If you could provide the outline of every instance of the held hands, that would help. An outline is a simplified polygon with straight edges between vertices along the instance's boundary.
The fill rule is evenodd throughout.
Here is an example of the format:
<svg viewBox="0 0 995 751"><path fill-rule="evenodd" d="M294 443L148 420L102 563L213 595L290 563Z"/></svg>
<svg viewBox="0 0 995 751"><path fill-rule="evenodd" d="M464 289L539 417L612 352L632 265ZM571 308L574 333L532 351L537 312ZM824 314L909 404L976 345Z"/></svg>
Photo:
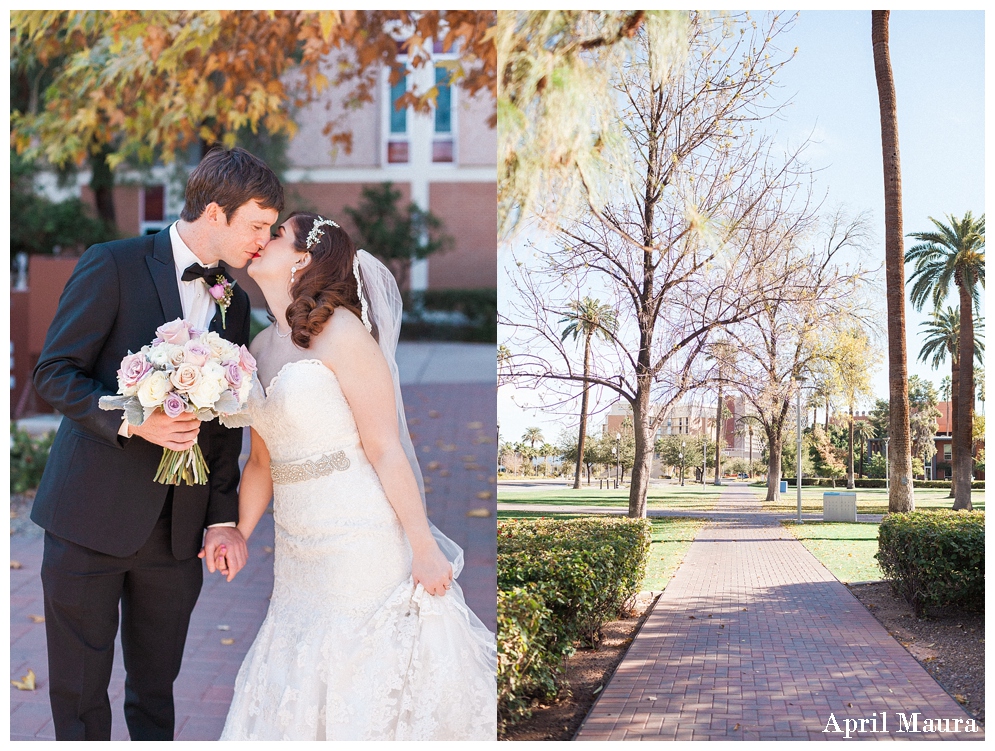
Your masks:
<svg viewBox="0 0 995 751"><path fill-rule="evenodd" d="M129 434L139 436L151 443L176 451L182 451L190 448L196 443L200 428L200 422L193 413L183 413L174 418L169 417L162 411L158 409L139 426L129 426Z"/></svg>
<svg viewBox="0 0 995 751"><path fill-rule="evenodd" d="M220 526L208 528L205 535L204 546L198 554L199 558L205 559L209 572L220 571L230 583L239 571L245 566L248 556L245 540L237 528Z"/></svg>
<svg viewBox="0 0 995 751"><path fill-rule="evenodd" d="M431 547L423 551L414 551L412 559L412 577L415 584L422 584L425 591L434 596L443 596L451 586L453 578L452 566L433 541Z"/></svg>

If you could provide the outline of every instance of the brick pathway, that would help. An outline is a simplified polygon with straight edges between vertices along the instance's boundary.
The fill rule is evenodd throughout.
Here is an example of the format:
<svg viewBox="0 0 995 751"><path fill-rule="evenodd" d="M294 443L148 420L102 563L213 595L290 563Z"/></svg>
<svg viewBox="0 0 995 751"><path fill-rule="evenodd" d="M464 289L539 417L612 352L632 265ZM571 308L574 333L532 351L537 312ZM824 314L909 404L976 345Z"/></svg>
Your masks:
<svg viewBox="0 0 995 751"><path fill-rule="evenodd" d="M464 383L440 385L404 385L403 392L409 425L426 479L429 516L435 524L465 549L466 567L459 579L469 605L492 631L496 627L495 442L496 413L493 384ZM182 670L175 684L177 740L213 740L219 737L231 698L235 675L264 617L272 587L273 520L266 513L249 543L250 562L231 584L205 573L205 584L191 619ZM38 678L36 691L21 691L11 686L10 740L54 740L49 707L44 623L35 623L30 616L44 614L39 574L42 551L42 536L30 533L11 537L11 559L20 562L21 568L11 570L10 677L19 680L31 668ZM128 739L123 713L124 669L118 640L109 694L113 710L113 740Z"/></svg>
<svg viewBox="0 0 995 751"><path fill-rule="evenodd" d="M730 515L704 526L578 733L576 740L842 740L845 733L823 733L832 713L842 730L846 719L867 721L855 737L867 740L906 739L983 739L983 733L900 733L898 713L919 713L919 730L925 718L960 719L963 730L968 715L842 585L770 514L761 513L757 499L744 488L726 488L716 510ZM869 733L873 718L881 731L881 712L887 712L887 732Z"/></svg>

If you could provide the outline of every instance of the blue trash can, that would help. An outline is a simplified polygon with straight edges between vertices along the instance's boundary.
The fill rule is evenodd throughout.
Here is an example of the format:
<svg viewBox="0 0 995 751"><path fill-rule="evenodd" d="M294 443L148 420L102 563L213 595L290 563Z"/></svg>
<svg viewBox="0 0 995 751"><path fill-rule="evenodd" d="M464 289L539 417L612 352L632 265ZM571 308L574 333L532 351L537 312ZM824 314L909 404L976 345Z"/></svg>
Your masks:
<svg viewBox="0 0 995 751"><path fill-rule="evenodd" d="M782 480L781 482L780 480L780 493L787 493L788 484L786 480Z"/></svg>

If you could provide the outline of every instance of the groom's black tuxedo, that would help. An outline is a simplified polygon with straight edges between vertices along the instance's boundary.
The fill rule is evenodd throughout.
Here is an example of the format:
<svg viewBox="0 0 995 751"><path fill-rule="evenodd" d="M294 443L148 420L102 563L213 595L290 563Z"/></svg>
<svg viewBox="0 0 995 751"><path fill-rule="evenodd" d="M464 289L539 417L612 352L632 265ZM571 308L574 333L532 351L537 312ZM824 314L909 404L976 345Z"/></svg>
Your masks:
<svg viewBox="0 0 995 751"><path fill-rule="evenodd" d="M158 234L92 246L84 253L67 284L33 376L38 393L63 415L30 517L46 531L43 575L53 715L58 739L109 739L111 714L107 694L120 603L122 644L127 672L125 712L132 739L173 739L172 684L178 674L190 615L202 583L202 563L197 557L206 525L237 521L237 492L242 431L226 429L214 421L202 423L198 441L210 469L208 485L168 487L153 481L164 449L141 438L119 436L123 412L99 409L99 397L117 393L117 372L123 357L151 342L159 325L183 316L169 229ZM218 311L209 328L235 344L248 344L250 307L246 293L236 286L223 329Z"/></svg>
<svg viewBox="0 0 995 751"><path fill-rule="evenodd" d="M182 316L168 228L154 235L92 246L81 258L66 287L34 373L34 384L39 394L64 416L34 503L31 518L47 531L85 547L118 557L134 554L150 535L166 499L167 487L153 481L164 449L139 438L125 439L118 435L123 413L99 409L99 397L117 393L117 372L123 357L151 342L158 326ZM198 553L205 525L237 520L238 461L243 431L223 428L216 420L202 424L198 441L210 469L209 485L175 487L172 512L172 551L179 560ZM222 330L220 312L215 316L210 328L236 344L248 344L250 308L247 295L237 285L226 318L227 327Z"/></svg>

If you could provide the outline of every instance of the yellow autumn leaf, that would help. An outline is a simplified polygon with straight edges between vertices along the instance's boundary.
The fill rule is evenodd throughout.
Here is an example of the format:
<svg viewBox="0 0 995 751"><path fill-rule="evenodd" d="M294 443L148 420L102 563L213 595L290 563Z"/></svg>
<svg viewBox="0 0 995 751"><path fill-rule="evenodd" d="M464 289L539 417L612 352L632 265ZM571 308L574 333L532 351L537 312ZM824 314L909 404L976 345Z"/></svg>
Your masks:
<svg viewBox="0 0 995 751"><path fill-rule="evenodd" d="M45 616L35 614L31 614L27 617L34 623L45 623Z"/></svg>
<svg viewBox="0 0 995 751"><path fill-rule="evenodd" d="M222 639L221 640L221 644L227 646L233 645L236 641L232 638L224 638Z"/></svg>
<svg viewBox="0 0 995 751"><path fill-rule="evenodd" d="M485 508L478 508L466 512L466 517L477 518L486 518L492 515L490 510Z"/></svg>
<svg viewBox="0 0 995 751"><path fill-rule="evenodd" d="M15 680L11 680L11 684L19 690L28 691L34 691L36 688L36 675L30 668L27 675L23 676L20 681Z"/></svg>

